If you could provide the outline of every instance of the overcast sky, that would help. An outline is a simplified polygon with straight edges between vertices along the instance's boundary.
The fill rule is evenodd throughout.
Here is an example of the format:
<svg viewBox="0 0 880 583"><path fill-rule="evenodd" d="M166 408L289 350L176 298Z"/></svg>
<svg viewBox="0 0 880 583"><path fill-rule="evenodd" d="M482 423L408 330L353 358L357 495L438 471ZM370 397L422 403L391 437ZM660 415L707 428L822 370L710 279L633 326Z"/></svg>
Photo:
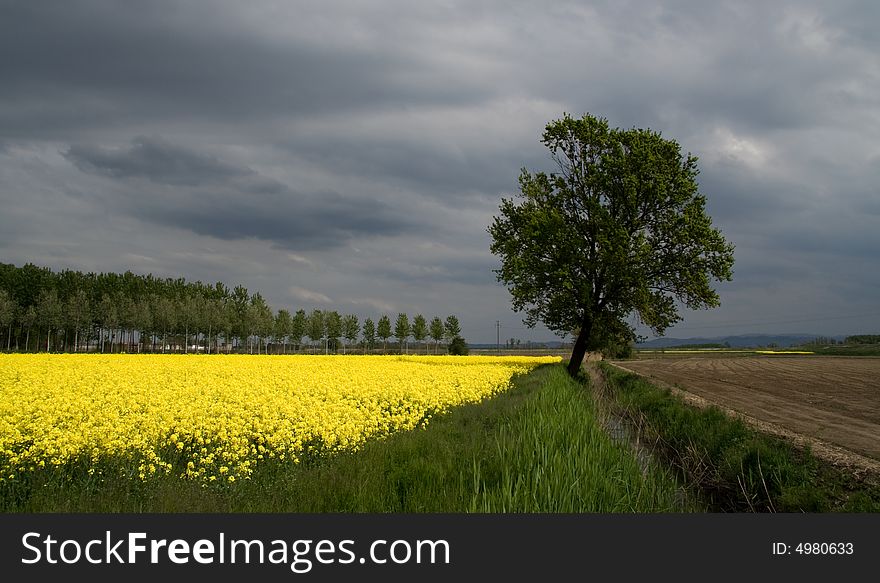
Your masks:
<svg viewBox="0 0 880 583"><path fill-rule="evenodd" d="M509 293L495 281L487 227L502 197L516 194L519 169L555 170L540 139L545 124L565 113L605 116L614 127L651 127L700 158L700 184L715 224L736 247L733 282L718 284L722 308L691 313L666 335L680 337L763 332L880 333L880 34L880 4L873 2L609 2L215 1L0 1L0 261L88 271L126 271L246 286L262 293L274 308L324 308L373 317L386 314L458 315L470 342L495 342L497 319L502 338L553 339L545 329L528 330L510 308Z"/></svg>

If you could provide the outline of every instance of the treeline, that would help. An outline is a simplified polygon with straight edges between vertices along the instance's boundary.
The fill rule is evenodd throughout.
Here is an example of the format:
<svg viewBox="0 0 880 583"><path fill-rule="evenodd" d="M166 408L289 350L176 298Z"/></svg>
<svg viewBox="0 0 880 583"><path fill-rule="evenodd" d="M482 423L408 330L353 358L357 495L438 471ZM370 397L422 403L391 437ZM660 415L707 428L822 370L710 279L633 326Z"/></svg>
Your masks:
<svg viewBox="0 0 880 583"><path fill-rule="evenodd" d="M845 342L847 344L880 344L880 335L854 335L846 337Z"/></svg>
<svg viewBox="0 0 880 583"><path fill-rule="evenodd" d="M419 313L411 319L405 314L398 314L393 324L386 314L375 322L368 317L361 324L357 315L323 310L273 310L258 292L251 293L241 284L231 289L221 282L211 285L178 279L123 273L86 273L70 270L57 272L30 264L21 267L0 263L0 328L3 341L0 348L7 351L88 352L119 352L284 353L305 351L338 352L359 348L364 352L377 350L381 343L382 353L389 351L389 339L396 339L393 351L408 352L410 338L415 342L414 350L437 353L443 341L450 352L467 353L457 316L451 315L444 320L436 316L429 321Z"/></svg>
<svg viewBox="0 0 880 583"><path fill-rule="evenodd" d="M804 347L813 348L825 346L833 346L839 344L837 340L833 338L824 336L819 336L801 345Z"/></svg>

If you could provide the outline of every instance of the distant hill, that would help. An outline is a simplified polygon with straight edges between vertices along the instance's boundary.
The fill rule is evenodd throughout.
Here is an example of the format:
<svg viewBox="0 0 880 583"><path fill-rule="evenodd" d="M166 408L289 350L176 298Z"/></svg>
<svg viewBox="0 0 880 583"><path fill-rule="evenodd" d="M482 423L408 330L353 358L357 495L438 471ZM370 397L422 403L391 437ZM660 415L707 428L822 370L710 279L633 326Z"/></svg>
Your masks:
<svg viewBox="0 0 880 583"><path fill-rule="evenodd" d="M846 339L845 335L831 336L819 334L794 333L790 334L753 334L713 337L699 337L679 338L663 337L636 344L636 348L654 349L702 345L728 345L732 348L749 348L766 347L772 345L783 348L802 345L821 337L832 338L839 342ZM529 347L559 350L564 345L560 340L550 340L543 342L530 342ZM496 349L496 343L468 343L469 347L475 349ZM565 348L571 348L571 341L564 344ZM525 348L527 343L523 342L521 347Z"/></svg>
<svg viewBox="0 0 880 583"><path fill-rule="evenodd" d="M780 347L798 346L804 344L824 335L816 334L750 334L744 335L717 337L675 338L659 338L637 344L637 348L654 349L675 347L685 345L712 344L727 344L732 348L751 348L774 345ZM834 340L842 341L846 336L831 336Z"/></svg>

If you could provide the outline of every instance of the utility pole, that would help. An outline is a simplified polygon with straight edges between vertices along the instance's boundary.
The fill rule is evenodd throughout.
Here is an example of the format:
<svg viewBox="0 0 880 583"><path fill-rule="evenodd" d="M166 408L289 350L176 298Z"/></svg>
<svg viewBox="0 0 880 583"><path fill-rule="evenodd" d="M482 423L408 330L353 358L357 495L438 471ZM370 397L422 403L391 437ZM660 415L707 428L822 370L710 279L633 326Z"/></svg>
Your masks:
<svg viewBox="0 0 880 583"><path fill-rule="evenodd" d="M496 319L496 345L498 354L500 355L500 321Z"/></svg>

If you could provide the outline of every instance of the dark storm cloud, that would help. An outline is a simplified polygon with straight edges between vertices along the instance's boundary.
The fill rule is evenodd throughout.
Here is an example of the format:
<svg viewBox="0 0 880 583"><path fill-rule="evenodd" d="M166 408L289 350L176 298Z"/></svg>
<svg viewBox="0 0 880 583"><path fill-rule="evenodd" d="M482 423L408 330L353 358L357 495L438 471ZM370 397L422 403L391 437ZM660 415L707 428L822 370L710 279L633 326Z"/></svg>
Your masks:
<svg viewBox="0 0 880 583"><path fill-rule="evenodd" d="M524 157L503 144L497 144L497 150L488 150L484 144L463 144L457 151L450 151L428 141L419 142L390 135L386 137L353 137L348 139L313 140L289 143L284 146L293 156L329 167L345 173L413 190L420 194L463 203L475 194L494 199L501 193L510 193L524 164ZM534 164L545 163L544 159L533 157Z"/></svg>
<svg viewBox="0 0 880 583"><path fill-rule="evenodd" d="M466 257L430 259L425 261L401 261L391 264L375 266L369 270L371 276L422 287L454 282L463 284L480 285L490 284L496 281L495 274L492 270L495 266L494 259L479 256L477 257Z"/></svg>
<svg viewBox="0 0 880 583"><path fill-rule="evenodd" d="M147 137L142 136L134 138L131 148L109 149L91 145L72 145L63 155L82 171L100 174L115 178L143 178L159 184L186 186L195 186L206 183L215 183L234 178L256 176L252 170L233 166L219 161L216 157L202 155L172 144L158 137Z"/></svg>
<svg viewBox="0 0 880 583"><path fill-rule="evenodd" d="M757 232L772 236L774 227L780 225L780 218L786 216L791 217L803 208L798 194L803 192L803 186L793 180L756 173L745 165L726 162L717 162L708 166L698 177L700 192L706 196L708 209L711 215L722 220L727 228L732 228L741 233L753 235Z"/></svg>
<svg viewBox="0 0 880 583"><path fill-rule="evenodd" d="M91 128L98 124L161 121L178 118L242 122L287 115L300 116L420 103L456 103L486 94L486 89L459 77L454 84L443 73L415 84L409 81L421 72L420 60L394 46L348 46L347 30L328 21L324 42L294 38L271 39L237 21L234 12L210 2L142 2L122 4L98 0L71 2L60 0L43 2L4 2L0 28L0 54L8 56L0 62L0 125L6 133L17 137L62 135L71 130ZM283 16L295 25L299 14L294 11Z"/></svg>
<svg viewBox="0 0 880 583"><path fill-rule="evenodd" d="M539 136L545 123L566 113L603 115L616 127L651 127L700 157L700 184L714 222L737 247L734 282L718 288L737 303L712 315L773 313L784 301L766 307L768 294L797 292L803 309L824 316L838 304L876 304L876 271L869 268L877 240L880 118L879 3L863 2L588 2L489 1L429 3L389 0L378 2L153 1L120 3L107 0L0 2L0 205L0 253L18 259L63 257L70 268L137 256L154 269L232 281L260 272L267 297L286 297L292 285L305 297L379 301L397 306L418 305L427 289L449 304L436 310L495 325L490 304L500 302L485 228L500 197L515 194L519 170L555 171ZM289 269L309 270L305 281L286 281L276 265L291 257ZM484 304L451 296L471 285Z"/></svg>
<svg viewBox="0 0 880 583"><path fill-rule="evenodd" d="M82 172L111 178L101 204L160 225L168 225L221 239L255 238L267 241L282 248L301 250L325 249L346 245L353 237L400 236L420 226L417 222L403 216L382 202L342 196L334 192L301 193L278 181L266 178L249 168L234 165L171 143L159 137L137 137L130 147L112 149L91 145L74 145L62 154Z"/></svg>

